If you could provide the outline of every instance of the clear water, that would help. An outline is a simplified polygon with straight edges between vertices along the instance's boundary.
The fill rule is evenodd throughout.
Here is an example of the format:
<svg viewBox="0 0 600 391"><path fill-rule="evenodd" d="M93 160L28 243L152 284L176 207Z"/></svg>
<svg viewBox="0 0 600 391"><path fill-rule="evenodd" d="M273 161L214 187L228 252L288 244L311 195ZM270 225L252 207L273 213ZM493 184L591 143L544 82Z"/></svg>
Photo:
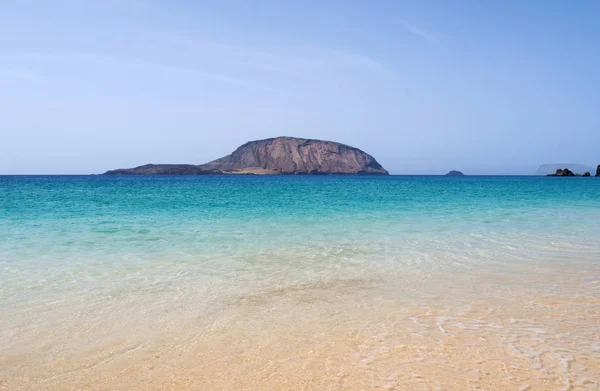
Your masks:
<svg viewBox="0 0 600 391"><path fill-rule="evenodd" d="M503 177L333 177L231 176L170 177L42 176L38 177L0 177L0 347L0 389L77 389L92 385L98 389L343 389L466 389L484 384L489 389L597 389L600 381L600 179L594 178ZM302 355L318 351L323 362ZM475 372L448 369L459 364Z"/></svg>

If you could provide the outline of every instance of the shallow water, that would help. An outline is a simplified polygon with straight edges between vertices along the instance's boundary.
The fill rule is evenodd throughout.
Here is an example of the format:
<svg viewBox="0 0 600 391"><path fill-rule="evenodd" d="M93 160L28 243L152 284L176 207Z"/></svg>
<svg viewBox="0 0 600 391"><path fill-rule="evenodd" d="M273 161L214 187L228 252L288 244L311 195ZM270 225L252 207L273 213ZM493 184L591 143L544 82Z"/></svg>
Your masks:
<svg viewBox="0 0 600 391"><path fill-rule="evenodd" d="M20 390L43 389L339 390L392 389L401 390L599 390L600 378L600 180L591 178L497 177L223 177L0 177L0 389Z"/></svg>

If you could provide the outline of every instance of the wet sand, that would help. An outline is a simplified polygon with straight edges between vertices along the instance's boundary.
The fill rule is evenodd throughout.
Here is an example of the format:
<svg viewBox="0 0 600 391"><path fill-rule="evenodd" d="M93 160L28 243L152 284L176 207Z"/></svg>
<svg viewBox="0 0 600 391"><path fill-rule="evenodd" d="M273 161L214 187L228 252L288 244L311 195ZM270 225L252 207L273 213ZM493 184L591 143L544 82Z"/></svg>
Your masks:
<svg viewBox="0 0 600 391"><path fill-rule="evenodd" d="M415 274L399 281L392 277L343 279L259 289L243 294L232 292L200 317L191 305L162 305L169 300L161 295L145 302L141 300L111 306L95 304L77 310L58 303L47 314L47 321L8 329L1 337L3 352L0 358L0 389L15 390L434 390L598 390L600 382L600 284L594 276L583 273L559 274L555 270L525 267L521 272L473 273L452 277ZM188 297L187 304L201 297ZM71 316L57 316L62 310Z"/></svg>

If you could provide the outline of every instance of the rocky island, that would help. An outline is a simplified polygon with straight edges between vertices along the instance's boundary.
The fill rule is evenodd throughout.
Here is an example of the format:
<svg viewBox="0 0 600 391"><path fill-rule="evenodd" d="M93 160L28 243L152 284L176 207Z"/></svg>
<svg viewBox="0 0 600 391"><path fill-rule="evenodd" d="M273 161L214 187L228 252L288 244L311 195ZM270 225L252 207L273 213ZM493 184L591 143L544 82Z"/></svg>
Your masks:
<svg viewBox="0 0 600 391"><path fill-rule="evenodd" d="M556 163L552 164L544 164L540 166L534 175L544 175L548 176L550 174L556 174L558 169L568 169L575 174L583 174L586 172L591 172L593 169L589 166L584 164L572 163Z"/></svg>
<svg viewBox="0 0 600 391"><path fill-rule="evenodd" d="M195 175L248 174L277 174L282 175L319 174L323 175L334 174L389 175L387 171L370 155L357 148L335 142L291 137L277 137L263 140L251 141L239 147L229 155L202 165L180 164L149 164L133 168L110 170L104 175Z"/></svg>
<svg viewBox="0 0 600 391"><path fill-rule="evenodd" d="M572 171L567 168L562 169L558 168L555 173L549 174L546 175L548 176L575 176L575 175Z"/></svg>
<svg viewBox="0 0 600 391"><path fill-rule="evenodd" d="M591 175L589 171L584 172L586 173L581 174L577 173L577 174L573 172L567 168L562 169L558 168L555 173L546 175L549 176L579 176L590 177ZM595 176L598 176L598 172L597 175Z"/></svg>
<svg viewBox="0 0 600 391"><path fill-rule="evenodd" d="M465 174L460 171L455 170L451 170L451 171L444 175L447 176L465 176Z"/></svg>

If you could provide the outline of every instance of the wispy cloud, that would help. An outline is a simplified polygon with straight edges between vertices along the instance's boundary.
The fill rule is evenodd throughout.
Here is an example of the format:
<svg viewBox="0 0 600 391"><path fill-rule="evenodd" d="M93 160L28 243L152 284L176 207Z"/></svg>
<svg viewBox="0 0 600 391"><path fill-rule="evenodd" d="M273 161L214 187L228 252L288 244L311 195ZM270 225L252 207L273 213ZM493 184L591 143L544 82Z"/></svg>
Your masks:
<svg viewBox="0 0 600 391"><path fill-rule="evenodd" d="M287 48L283 51L271 51L250 47L233 45L225 43L192 38L164 33L156 33L154 38L162 41L166 45L179 47L185 52L198 53L209 61L217 60L225 63L239 65L251 69L269 72L304 80L318 80L323 77L323 73L329 70L350 65L356 70L367 72L379 72L394 73L377 61L361 54L347 52L324 47L312 46L306 46L291 48Z"/></svg>
<svg viewBox="0 0 600 391"><path fill-rule="evenodd" d="M433 34L425 30L410 23L406 22L402 22L402 24L406 30L415 35L423 39L432 44L441 45L441 40Z"/></svg>
<svg viewBox="0 0 600 391"><path fill-rule="evenodd" d="M195 76L206 80L210 80L227 84L241 86L259 90L264 92L271 93L285 97L289 97L292 95L285 91L249 81L232 77L226 75L207 72L192 68L153 63L152 64L153 66L160 67L169 72L176 72L189 74L191 76Z"/></svg>
<svg viewBox="0 0 600 391"><path fill-rule="evenodd" d="M159 34L158 38L162 40L166 45L170 45L177 46L189 52L196 53L210 61L217 61L252 68L299 78L305 78L321 67L320 62L313 59L296 56L291 56L280 53L275 53L250 47L232 45L226 43L190 38L169 34Z"/></svg>
<svg viewBox="0 0 600 391"><path fill-rule="evenodd" d="M397 74L381 63L362 54L317 46L284 47L279 50L265 50L248 46L238 46L225 43L158 32L151 32L147 35L160 47L164 47L169 54L159 57L153 52L144 51L129 54L121 53L117 55L102 53L90 53L0 52L0 59L9 59L15 63L41 67L46 62L68 64L75 67L79 73L95 67L101 70L110 67L111 71L135 67L138 73L176 74L185 79L209 81L256 90L283 97L289 97L307 92L307 82L314 86L329 82L336 85L335 80L351 77L365 80L371 78L392 78Z"/></svg>
<svg viewBox="0 0 600 391"><path fill-rule="evenodd" d="M33 82L39 79L38 74L29 70L25 69L0 69L0 80L15 80L27 82Z"/></svg>
<svg viewBox="0 0 600 391"><path fill-rule="evenodd" d="M337 61L357 67L366 71L379 73L384 74L391 76L396 75L396 72L390 69L386 66L379 62L374 60L371 58L366 56L348 52L336 51L335 54Z"/></svg>
<svg viewBox="0 0 600 391"><path fill-rule="evenodd" d="M104 54L92 53L50 54L35 52L27 52L29 53L5 54L0 54L0 58L5 57L9 57L13 59L41 62L61 62L65 63L105 65L136 67L148 68L155 71L169 72L187 75L188 77L208 81L220 82L225 84L241 86L287 97L292 96L284 91L264 85L246 80L222 74L207 72L196 68L179 66L145 60L133 59L112 56ZM29 80L34 80L37 76L33 73L12 71L5 74ZM0 69L0 75L5 73Z"/></svg>

